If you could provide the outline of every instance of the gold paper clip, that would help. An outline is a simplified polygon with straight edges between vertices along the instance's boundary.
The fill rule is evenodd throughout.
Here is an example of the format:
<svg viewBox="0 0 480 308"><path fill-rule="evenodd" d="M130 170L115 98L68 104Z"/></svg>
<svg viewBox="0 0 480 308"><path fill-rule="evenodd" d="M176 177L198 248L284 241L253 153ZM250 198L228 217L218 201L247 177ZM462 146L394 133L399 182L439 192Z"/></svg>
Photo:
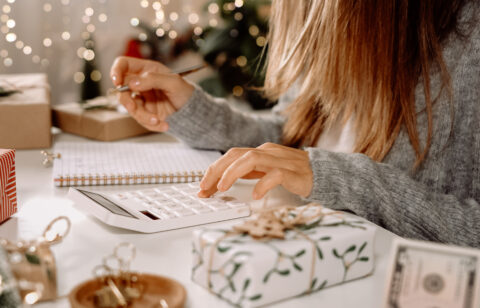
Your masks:
<svg viewBox="0 0 480 308"><path fill-rule="evenodd" d="M61 158L61 154L59 153L54 153L47 151L43 150L42 149L41 154L44 155L44 159L42 162L43 165L46 166L50 166L53 162L54 159L58 159Z"/></svg>

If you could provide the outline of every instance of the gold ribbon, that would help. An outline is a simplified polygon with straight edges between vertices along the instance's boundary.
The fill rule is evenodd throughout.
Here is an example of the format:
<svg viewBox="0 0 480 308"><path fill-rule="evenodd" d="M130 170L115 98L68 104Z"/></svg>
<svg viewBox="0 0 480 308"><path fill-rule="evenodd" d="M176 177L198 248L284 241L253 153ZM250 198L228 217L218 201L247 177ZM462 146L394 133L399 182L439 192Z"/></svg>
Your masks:
<svg viewBox="0 0 480 308"><path fill-rule="evenodd" d="M310 203L300 208L293 206L282 206L269 209L265 209L265 200L264 208L257 212L258 216L241 224L233 227L234 230L226 233L215 241L210 252L210 256L207 268L207 287L210 292L214 293L211 286L211 272L213 261L214 253L221 241L231 236L248 233L255 240L267 239L267 240L275 238L281 239L285 239L285 230L293 230L299 235L312 244L312 256L309 287L307 294L312 291L312 282L314 278L316 261L315 246L315 242L304 233L295 227L308 224L319 219L321 220L326 216L341 213L334 211L324 214L322 205L315 203ZM310 209L314 209L313 214L305 215Z"/></svg>

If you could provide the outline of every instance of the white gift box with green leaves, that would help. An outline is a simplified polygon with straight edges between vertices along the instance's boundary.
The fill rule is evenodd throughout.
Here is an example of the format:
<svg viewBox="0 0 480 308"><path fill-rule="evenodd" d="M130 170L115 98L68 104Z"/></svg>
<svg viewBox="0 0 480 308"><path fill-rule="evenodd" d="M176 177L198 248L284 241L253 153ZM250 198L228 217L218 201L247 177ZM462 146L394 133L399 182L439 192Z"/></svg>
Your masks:
<svg viewBox="0 0 480 308"><path fill-rule="evenodd" d="M321 218L287 231L284 239L254 239L249 234L236 233L229 229L216 228L195 230L193 234L193 256L192 279L222 299L235 306L248 307L255 307L320 290L324 288L369 275L374 269L374 253L373 244L376 227L364 220L348 214L322 209L323 213L330 213Z"/></svg>

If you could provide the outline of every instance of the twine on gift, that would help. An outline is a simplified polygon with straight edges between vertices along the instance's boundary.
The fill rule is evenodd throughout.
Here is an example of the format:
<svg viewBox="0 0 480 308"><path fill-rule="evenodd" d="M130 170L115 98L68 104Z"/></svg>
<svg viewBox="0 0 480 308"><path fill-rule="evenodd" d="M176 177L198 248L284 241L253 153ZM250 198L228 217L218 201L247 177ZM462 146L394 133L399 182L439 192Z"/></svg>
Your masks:
<svg viewBox="0 0 480 308"><path fill-rule="evenodd" d="M293 230L299 235L312 244L312 255L310 275L309 288L306 293L310 293L313 287L312 283L314 278L316 261L315 249L316 245L314 241L304 233L295 227L309 224L321 220L326 216L341 213L336 211L324 213L321 205L317 203L310 203L301 208L286 205L267 209L265 209L267 199L265 199L262 209L257 212L256 218L246 221L242 224L233 227L234 231L229 231L219 238L213 243L207 268L207 287L209 292L213 293L211 281L211 271L213 264L214 253L220 242L229 237L241 234L247 234L256 240L267 240L275 238L280 239L285 239L285 230ZM313 209L313 213L305 214L312 211Z"/></svg>

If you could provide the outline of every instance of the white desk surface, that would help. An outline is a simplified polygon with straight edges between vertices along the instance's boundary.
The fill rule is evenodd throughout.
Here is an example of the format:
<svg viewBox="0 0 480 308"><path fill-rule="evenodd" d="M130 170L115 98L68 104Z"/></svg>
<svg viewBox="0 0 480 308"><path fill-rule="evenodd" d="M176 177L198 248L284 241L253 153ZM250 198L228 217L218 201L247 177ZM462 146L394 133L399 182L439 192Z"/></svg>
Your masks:
<svg viewBox="0 0 480 308"><path fill-rule="evenodd" d="M57 188L53 186L52 169L41 165L42 157L39 150L17 150L16 155L17 189L19 210L12 218L0 225L0 236L11 240L22 239L32 239L40 236L48 223L57 216L64 215L72 220L72 229L63 242L52 247L57 261L59 295L64 297L54 302L38 304L34 307L45 308L70 307L66 295L79 283L92 278L92 268L101 263L102 257L111 254L115 245L125 241L133 243L137 250L137 255L132 264L132 269L141 272L146 272L171 277L183 284L187 291L187 300L186 307L231 307L190 280L191 266L191 234L195 227L151 234L144 234L108 226L74 208L72 201L66 198L67 188ZM280 308L293 307L326 307L330 308L355 307L375 308L381 306L382 297L390 247L394 235L386 230L379 228L375 240L375 270L372 276L328 288L310 295L286 300L271 306ZM271 191L269 202L298 202L297 198L280 188ZM126 140L138 142L176 142L173 138L163 134L155 134ZM250 200L252 185L244 182L234 186L234 193L241 195ZM83 141L88 143L87 139L65 134L57 134L55 140ZM128 189L142 188L128 185ZM258 200L253 205L259 205Z"/></svg>

